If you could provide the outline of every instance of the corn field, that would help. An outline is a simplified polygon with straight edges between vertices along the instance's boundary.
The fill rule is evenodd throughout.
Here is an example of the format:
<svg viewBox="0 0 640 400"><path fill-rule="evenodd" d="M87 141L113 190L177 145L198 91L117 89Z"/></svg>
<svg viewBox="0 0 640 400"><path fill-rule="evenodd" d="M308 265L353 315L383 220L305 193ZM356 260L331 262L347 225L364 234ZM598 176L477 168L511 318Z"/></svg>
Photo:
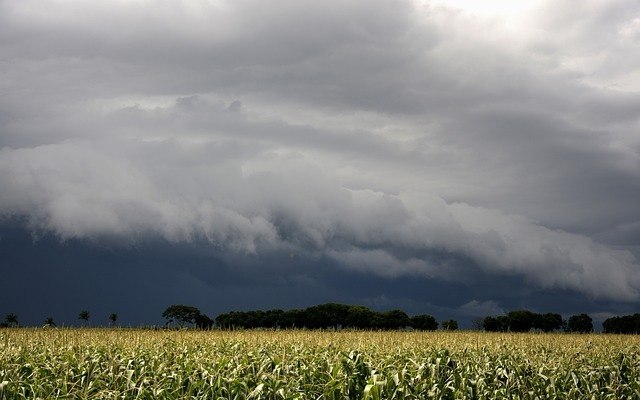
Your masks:
<svg viewBox="0 0 640 400"><path fill-rule="evenodd" d="M411 332L219 331L154 331L119 329L22 329L0 329L0 399L640 399L640 338L636 336L544 334L506 334L433 332L427 333Z"/></svg>

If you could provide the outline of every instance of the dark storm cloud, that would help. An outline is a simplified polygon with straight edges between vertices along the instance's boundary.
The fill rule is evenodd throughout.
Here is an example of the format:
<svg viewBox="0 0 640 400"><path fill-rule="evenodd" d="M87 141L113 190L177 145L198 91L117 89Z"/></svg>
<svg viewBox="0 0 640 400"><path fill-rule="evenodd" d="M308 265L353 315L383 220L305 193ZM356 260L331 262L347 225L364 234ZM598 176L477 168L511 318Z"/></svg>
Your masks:
<svg viewBox="0 0 640 400"><path fill-rule="evenodd" d="M607 300L638 302L640 295L640 265L630 249L638 245L640 170L638 44L640 9L634 1L580 3L545 3L518 29L431 3L421 7L408 2L184 2L177 3L7 2L0 2L0 214L20 217L35 236L51 234L63 241L115 240L125 246L156 238L186 252L192 243L217 253L185 272L183 284L205 288L216 277L272 273L300 294L309 285L341 279L317 278L327 264L335 275L357 274L403 287L401 281L415 279L422 285L499 285L493 277L511 280L520 292L554 290ZM455 304L435 305L417 295L394 301L472 314L472 310L500 310L501 301L486 290ZM289 259L306 261L273 271L266 267ZM239 281L236 276L218 289L228 293ZM278 298L272 282L264 292Z"/></svg>
<svg viewBox="0 0 640 400"><path fill-rule="evenodd" d="M347 271L330 261L292 257L288 254L272 254L258 259L250 255L233 255L212 248L208 242L173 244L158 238L146 240L133 246L110 242L91 243L81 240L68 240L61 246L57 238L46 235L36 241L18 225L4 223L0 232L0 255L11 268L4 271L5 280L10 283L0 293L0 312L17 314L22 325L39 325L50 315L58 325L78 325L78 313L85 309L90 311L92 325L107 325L109 313L116 312L121 325L162 324L161 312L171 303L193 304L212 317L231 310L302 308L326 302L338 302L364 305L379 311L401 308L411 315L428 313L440 320L456 318L464 328L470 328L472 320L478 316L497 315L509 310L525 307L541 312L554 311L569 315L580 312L590 312L594 318L605 319L614 309L626 314L633 311L628 305L608 302L595 302L576 292L523 289L523 283L519 278L481 275L472 283L441 282L419 277L398 277L391 279L356 271Z"/></svg>

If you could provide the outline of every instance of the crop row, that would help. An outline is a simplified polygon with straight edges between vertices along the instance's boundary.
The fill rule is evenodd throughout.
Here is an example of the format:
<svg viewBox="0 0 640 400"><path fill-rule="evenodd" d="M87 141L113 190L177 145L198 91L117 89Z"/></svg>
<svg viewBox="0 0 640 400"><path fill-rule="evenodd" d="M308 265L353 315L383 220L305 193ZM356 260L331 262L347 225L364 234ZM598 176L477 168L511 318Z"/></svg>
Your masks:
<svg viewBox="0 0 640 400"><path fill-rule="evenodd" d="M640 344L636 336L459 333L262 331L224 332L109 330L104 329L64 330L5 329L0 332L0 399L70 398L83 399L442 399L605 399L640 398Z"/></svg>

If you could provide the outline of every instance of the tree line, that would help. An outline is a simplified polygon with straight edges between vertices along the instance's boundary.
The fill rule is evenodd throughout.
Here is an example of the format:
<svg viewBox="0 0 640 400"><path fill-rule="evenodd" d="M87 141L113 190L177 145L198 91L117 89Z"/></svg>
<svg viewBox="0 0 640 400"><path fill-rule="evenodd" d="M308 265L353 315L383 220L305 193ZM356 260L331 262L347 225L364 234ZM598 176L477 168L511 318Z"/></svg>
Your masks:
<svg viewBox="0 0 640 400"><path fill-rule="evenodd" d="M585 333L593 331L593 323L591 318L586 314L582 314L571 316L566 322L559 313L536 313L526 310L510 311L507 315L493 316L488 316L483 319L482 323L482 327L485 331L494 332L528 332L533 329L545 332L561 331L568 332Z"/></svg>
<svg viewBox="0 0 640 400"><path fill-rule="evenodd" d="M15 313L11 313L6 315L4 321L0 323L0 328L17 327L19 326L18 317ZM82 325L86 327L89 323L90 317L90 312L87 310L81 310L78 315L78 319L82 321ZM43 326L48 327L56 327L57 325L53 317L49 316L44 319ZM111 313L108 317L109 323L112 327L116 325L118 318L118 313Z"/></svg>
<svg viewBox="0 0 640 400"><path fill-rule="evenodd" d="M609 318L603 322L603 332L607 333L630 334L640 334L640 313L636 313L632 315L617 316Z"/></svg>
<svg viewBox="0 0 640 400"><path fill-rule="evenodd" d="M364 306L329 303L303 309L281 310L232 311L218 315L214 320L200 313L197 308L180 305L170 306L163 314L169 324L177 320L181 326L187 323L192 324L200 328L210 328L214 326L224 329L289 328L323 329L330 328L343 328L385 330L394 330L406 328L428 331L437 330L439 326L444 330L458 330L458 321L448 320L438 323L433 316L424 314L410 317L404 312L398 309L382 312L373 311ZM585 333L594 332L593 319L585 313L574 315L565 320L558 313L537 313L527 310L516 310L503 315L482 317L474 321L475 328L490 332L527 332L531 331ZM640 333L640 314L608 318L603 324L603 333L635 334Z"/></svg>
<svg viewBox="0 0 640 400"><path fill-rule="evenodd" d="M233 311L221 314L213 319L204 314L196 307L178 304L169 306L162 314L167 326L192 326L202 329L210 329L214 327L225 329L281 328L285 329L298 328L314 329L341 328L380 330L394 330L408 328L424 331L442 330L458 330L457 320L448 320L438 323L434 317L426 314L409 316L403 311L398 309L381 312L373 311L364 306L327 303L302 309L280 310ZM565 320L558 313L537 313L526 310L516 310L503 315L476 318L473 322L475 328L490 332L527 332L531 331L588 333L594 330L592 318L585 313L574 315ZM640 312L632 315L615 316L607 319L602 323L603 333L624 334L640 334ZM19 327L17 314L9 313L5 318L0 327ZM89 325L90 315L89 311L83 310L77 315L83 326ZM108 317L109 325L115 326L118 319L118 313L111 313ZM44 326L57 326L52 317L47 317L44 322Z"/></svg>
<svg viewBox="0 0 640 400"><path fill-rule="evenodd" d="M395 330L410 327L417 330L437 330L439 325L433 316L427 315L417 315L410 317L403 311L397 309L384 312L373 311L363 306L357 306L332 303L313 306L305 309L280 310L232 311L218 315L214 320L203 314L195 307L180 305L173 305L167 308L163 313L167 325L177 324L181 326L188 324L194 325L200 328L209 328L214 326L224 329L248 329L265 328L269 329L278 328L288 329L292 328L323 329L349 328L360 329ZM441 324L443 329L453 330L458 329L457 321L449 320Z"/></svg>
<svg viewBox="0 0 640 400"><path fill-rule="evenodd" d="M500 316L487 316L482 321L482 327L485 331L500 332L527 332L533 329L548 332L559 331L577 333L588 333L594 330L592 318L588 315L583 313L571 316L568 320L564 320L560 314L552 313L539 314L526 310L516 310ZM624 334L640 334L640 313L631 315L617 316L608 318L602 323L603 333Z"/></svg>

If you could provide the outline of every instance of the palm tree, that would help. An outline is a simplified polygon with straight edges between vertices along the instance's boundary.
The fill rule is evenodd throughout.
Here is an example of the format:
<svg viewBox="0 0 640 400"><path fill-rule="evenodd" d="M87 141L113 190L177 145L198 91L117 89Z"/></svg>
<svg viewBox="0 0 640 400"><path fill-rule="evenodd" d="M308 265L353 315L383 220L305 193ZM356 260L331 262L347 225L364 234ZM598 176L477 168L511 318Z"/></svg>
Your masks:
<svg viewBox="0 0 640 400"><path fill-rule="evenodd" d="M18 326L18 318L16 314L11 313L7 315L6 314L5 321L6 325L10 327L14 326L12 327Z"/></svg>
<svg viewBox="0 0 640 400"><path fill-rule="evenodd" d="M109 315L109 319L110 321L112 326L115 326L118 316L117 313L112 313Z"/></svg>
<svg viewBox="0 0 640 400"><path fill-rule="evenodd" d="M90 315L89 311L85 310L83 310L79 313L78 318L85 321L85 324L88 324L88 321L90 317Z"/></svg>

